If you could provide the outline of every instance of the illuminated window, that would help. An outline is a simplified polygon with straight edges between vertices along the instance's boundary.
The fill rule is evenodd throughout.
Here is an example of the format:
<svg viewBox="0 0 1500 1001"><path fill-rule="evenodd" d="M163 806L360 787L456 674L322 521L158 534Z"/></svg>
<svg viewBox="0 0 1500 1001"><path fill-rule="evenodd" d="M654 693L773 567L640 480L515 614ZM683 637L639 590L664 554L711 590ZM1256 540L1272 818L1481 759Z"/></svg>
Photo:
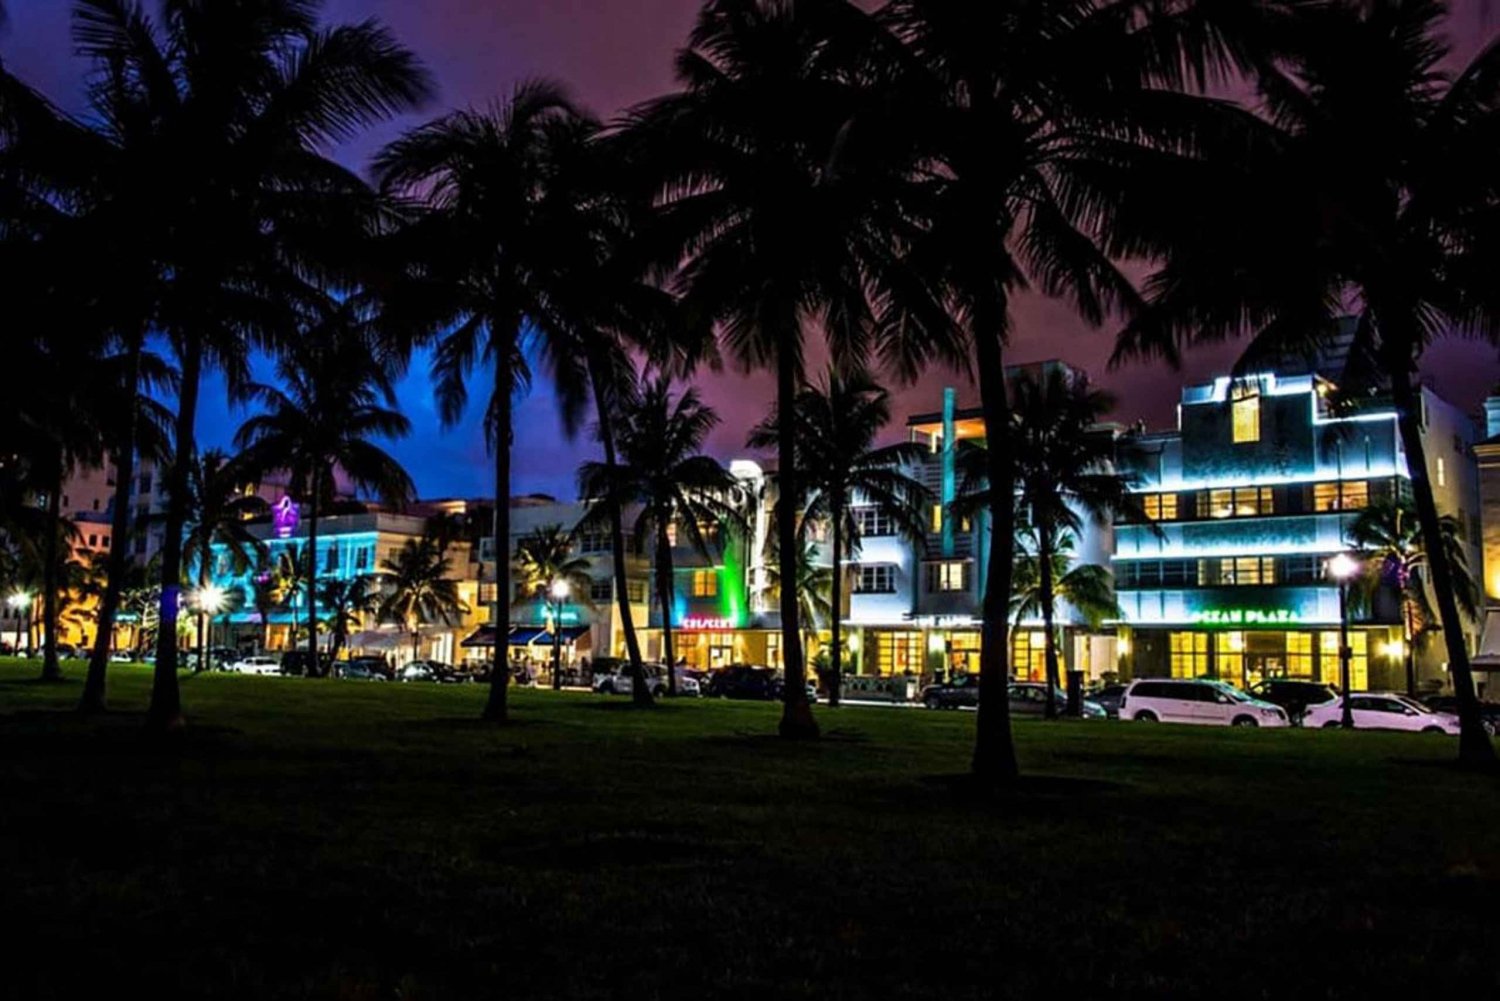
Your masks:
<svg viewBox="0 0 1500 1001"><path fill-rule="evenodd" d="M941 533L943 525L943 506L940 504L934 504L931 510L931 533L936 534Z"/></svg>
<svg viewBox="0 0 1500 1001"><path fill-rule="evenodd" d="M1275 559L1271 557L1236 557L1219 560L1220 584L1236 586L1273 584L1276 580Z"/></svg>
<svg viewBox="0 0 1500 1001"><path fill-rule="evenodd" d="M1288 677L1309 680L1313 679L1313 660L1312 637L1310 633L1302 632L1289 632L1286 635L1287 671Z"/></svg>
<svg viewBox="0 0 1500 1001"><path fill-rule="evenodd" d="M1017 681L1044 681L1046 676L1045 661L1045 637L1044 632L1017 630L1012 633L1012 671Z"/></svg>
<svg viewBox="0 0 1500 1001"><path fill-rule="evenodd" d="M1144 512L1149 519L1169 521L1177 519L1177 495L1174 493L1145 495L1142 499Z"/></svg>
<svg viewBox="0 0 1500 1001"><path fill-rule="evenodd" d="M666 532L668 545L675 548L678 544L678 531L676 521L671 521L666 527Z"/></svg>
<svg viewBox="0 0 1500 1001"><path fill-rule="evenodd" d="M716 597L718 593L718 572L713 569L702 569L693 571L692 580L691 595L696 598Z"/></svg>
<svg viewBox="0 0 1500 1001"><path fill-rule="evenodd" d="M1320 633L1320 681L1341 687L1341 666L1339 658L1339 633L1335 629ZM1368 689L1368 659L1367 636L1364 632L1351 631L1349 638L1351 651L1350 668L1350 687L1354 692Z"/></svg>
<svg viewBox="0 0 1500 1001"><path fill-rule="evenodd" d="M895 523L889 515L874 506L863 506L854 508L853 514L856 526L859 535L866 538L892 536L896 534Z"/></svg>
<svg viewBox="0 0 1500 1001"><path fill-rule="evenodd" d="M644 603L647 599L647 581L643 579L635 578L627 580L627 592L628 600L633 603Z"/></svg>
<svg viewBox="0 0 1500 1001"><path fill-rule="evenodd" d="M909 631L883 631L875 634L875 669L877 674L888 675L911 673L918 674L923 671L923 638L921 632Z"/></svg>
<svg viewBox="0 0 1500 1001"><path fill-rule="evenodd" d="M1446 487L1446 472L1445 459L1440 456L1436 458L1436 480L1439 487Z"/></svg>
<svg viewBox="0 0 1500 1001"><path fill-rule="evenodd" d="M1259 442L1260 438L1260 397L1258 393L1251 391L1232 401L1231 405L1232 415L1232 440L1234 444Z"/></svg>
<svg viewBox="0 0 1500 1001"><path fill-rule="evenodd" d="M1313 492L1314 510L1319 512L1357 510L1361 510L1369 506L1369 484L1365 481L1352 481L1343 483L1329 482L1315 484Z"/></svg>
<svg viewBox="0 0 1500 1001"><path fill-rule="evenodd" d="M927 568L927 589L929 593L966 591L968 586L967 563L954 561L929 564Z"/></svg>
<svg viewBox="0 0 1500 1001"><path fill-rule="evenodd" d="M1193 678L1206 675L1208 671L1208 634L1203 632L1175 632L1170 635L1170 664L1172 677L1181 678Z"/></svg>
<svg viewBox="0 0 1500 1001"><path fill-rule="evenodd" d="M1245 634L1239 630L1217 634L1215 638L1215 676L1221 680L1238 686L1242 684L1245 676Z"/></svg>
<svg viewBox="0 0 1500 1001"><path fill-rule="evenodd" d="M1235 488L1221 488L1200 492L1198 496L1198 517L1216 518L1249 517L1274 514L1274 493L1271 487L1239 487Z"/></svg>

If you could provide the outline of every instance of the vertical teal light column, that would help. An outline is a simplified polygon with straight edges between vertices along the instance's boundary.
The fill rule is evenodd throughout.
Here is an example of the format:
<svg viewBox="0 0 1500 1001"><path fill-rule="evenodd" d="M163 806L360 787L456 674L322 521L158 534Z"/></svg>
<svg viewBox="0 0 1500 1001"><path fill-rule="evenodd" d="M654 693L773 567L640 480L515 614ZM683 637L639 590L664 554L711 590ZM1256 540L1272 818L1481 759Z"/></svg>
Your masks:
<svg viewBox="0 0 1500 1001"><path fill-rule="evenodd" d="M952 557L955 551L953 518L951 514L951 507L956 497L956 443L955 439L956 389L948 387L944 389L943 404L942 480L941 485L942 521L941 540L942 554L945 558Z"/></svg>

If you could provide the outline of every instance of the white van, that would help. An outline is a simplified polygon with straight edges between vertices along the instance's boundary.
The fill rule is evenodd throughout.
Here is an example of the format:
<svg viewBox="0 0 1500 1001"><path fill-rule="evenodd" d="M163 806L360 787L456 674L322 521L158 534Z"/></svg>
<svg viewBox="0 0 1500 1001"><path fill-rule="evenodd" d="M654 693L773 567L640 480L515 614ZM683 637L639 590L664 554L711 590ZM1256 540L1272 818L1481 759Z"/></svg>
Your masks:
<svg viewBox="0 0 1500 1001"><path fill-rule="evenodd" d="M1225 683L1209 679L1140 679L1131 683L1121 701L1118 718L1146 722L1167 722L1214 725L1285 727L1290 725L1287 714L1280 707L1256 699Z"/></svg>

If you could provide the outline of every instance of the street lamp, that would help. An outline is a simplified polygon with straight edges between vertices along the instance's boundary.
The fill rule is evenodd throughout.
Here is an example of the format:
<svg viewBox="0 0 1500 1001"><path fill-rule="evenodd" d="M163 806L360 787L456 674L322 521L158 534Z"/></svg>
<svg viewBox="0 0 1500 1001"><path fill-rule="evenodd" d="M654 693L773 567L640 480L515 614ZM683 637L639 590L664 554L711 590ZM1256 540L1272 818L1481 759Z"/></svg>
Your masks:
<svg viewBox="0 0 1500 1001"><path fill-rule="evenodd" d="M194 593L193 600L198 612L198 672L206 671L206 644L205 635L206 631L205 616L211 619L224 607L226 596L225 590L212 584L202 586Z"/></svg>
<svg viewBox="0 0 1500 1001"><path fill-rule="evenodd" d="M560 665L561 661L561 627L562 609L571 591L568 581L561 578L553 581L550 587L550 594L553 600L553 612L552 616L553 634L552 685L554 691L559 691L561 687Z"/></svg>
<svg viewBox="0 0 1500 1001"><path fill-rule="evenodd" d="M1341 727L1351 730L1354 726L1351 701L1351 649L1349 641L1348 589L1350 581L1361 571L1359 562L1346 553L1339 553L1332 557L1327 564L1328 575L1338 584L1340 623L1340 661L1341 685L1343 692L1341 716Z"/></svg>
<svg viewBox="0 0 1500 1001"><path fill-rule="evenodd" d="M8 597L7 604L14 612L17 618L16 629L16 644L15 651L17 656L21 656L22 634L22 623L25 617L24 612L31 605L33 598L30 594L24 591L17 591Z"/></svg>

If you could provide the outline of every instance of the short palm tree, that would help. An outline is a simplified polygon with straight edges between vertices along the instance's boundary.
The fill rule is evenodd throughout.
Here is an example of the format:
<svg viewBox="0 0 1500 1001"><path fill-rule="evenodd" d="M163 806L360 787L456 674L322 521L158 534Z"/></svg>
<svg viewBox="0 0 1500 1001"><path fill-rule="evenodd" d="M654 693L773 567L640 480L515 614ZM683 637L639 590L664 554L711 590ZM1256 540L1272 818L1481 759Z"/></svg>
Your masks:
<svg viewBox="0 0 1500 1001"><path fill-rule="evenodd" d="M486 111L455 111L407 133L380 152L375 165L384 190L407 200L411 222L395 241L406 274L388 297L388 322L414 336L439 339L433 367L441 418L449 427L462 419L469 397L467 382L476 368L488 369L491 381L485 390L485 433L494 458L494 540L498 578L508 571L511 463L513 398L530 383L527 350L535 341L558 375L570 376L583 370L569 362L577 345L575 325L558 314L557 273L576 266L578 251L575 221L578 194L558 167L575 153L579 128L593 128L558 84L533 80L519 85L508 100ZM485 720L504 721L507 715L508 653L497 641ZM498 579L493 619L498 638L506 633L510 616L510 588ZM574 403L586 396L568 391L563 398Z"/></svg>
<svg viewBox="0 0 1500 1001"><path fill-rule="evenodd" d="M1017 630L1024 620L1056 618L1047 613L1048 604L1063 601L1091 628L1097 629L1108 619L1120 617L1121 612L1115 595L1113 577L1108 567L1077 562L1074 556L1075 541L1071 533L1062 535L1053 550L1050 572L1044 575L1036 544L1036 533L1028 531L1018 541L1016 565L1014 571L1010 613ZM1043 578L1051 580L1050 589L1043 589ZM1056 646L1054 637L1047 641Z"/></svg>
<svg viewBox="0 0 1500 1001"><path fill-rule="evenodd" d="M451 561L440 546L430 539L409 539L399 550L380 564L383 597L378 610L380 620L400 623L411 635L413 659L418 655L421 625L431 623L456 624L469 611L459 596L457 580L452 577Z"/></svg>
<svg viewBox="0 0 1500 1001"><path fill-rule="evenodd" d="M831 654L826 684L830 707L839 705L842 671L841 624L846 555L857 556L860 548L859 523L855 517L855 505L869 508L891 521L904 536L913 541L923 538L922 512L930 501L930 490L904 470L921 460L924 449L914 441L876 447L875 441L891 421L890 394L860 369L846 375L830 369L823 383L803 390L796 398L795 440L804 491L799 501L804 526L816 522L828 525L831 538ZM775 412L752 432L747 445L752 448L776 447L782 423Z"/></svg>
<svg viewBox="0 0 1500 1001"><path fill-rule="evenodd" d="M1407 695L1416 696L1415 643L1419 637L1439 627L1432 603L1429 561L1414 504L1409 498L1380 500L1361 511L1348 528L1347 537L1363 558L1368 593L1382 585L1392 587L1401 603ZM1468 566L1459 519L1448 514L1439 519L1446 558L1454 573L1456 603L1464 615L1472 621L1478 614L1478 593Z"/></svg>
<svg viewBox="0 0 1500 1001"><path fill-rule="evenodd" d="M798 605L806 640L810 646L822 626L832 623L836 616L832 598L836 576L831 565L819 561L816 545L807 538L805 529L799 536L791 587ZM767 556L767 584L778 597L784 593L783 586L786 581L778 548L772 539Z"/></svg>
<svg viewBox="0 0 1500 1001"><path fill-rule="evenodd" d="M1176 357L1181 343L1250 336L1243 367L1282 357L1314 355L1338 336L1346 310L1354 314L1348 364L1339 379L1344 397L1386 394L1394 406L1461 723L1459 759L1467 765L1489 765L1496 757L1480 716L1457 600L1457 574L1448 559L1427 460L1417 365L1430 342L1448 332L1500 341L1500 299L1494 279L1500 222L1493 181L1500 169L1500 106L1492 83L1500 69L1500 48L1490 43L1466 65L1454 65L1445 35L1448 5L1431 0L1350 0L1344 3L1300 5L1285 50L1255 73L1260 100L1216 155L1158 164L1146 174L1153 186L1121 204L1132 245L1162 251L1167 263L1148 281L1149 306L1123 331L1118 353Z"/></svg>
<svg viewBox="0 0 1500 1001"><path fill-rule="evenodd" d="M411 424L396 408L393 361L384 354L359 306L352 301L330 306L330 314L286 349L276 367L280 385L253 385L248 392L266 409L245 421L235 439L242 452L238 463L258 474L277 469L289 473L293 491L305 499L308 529L307 556L309 664L317 665L317 630L318 528L321 508L331 502L340 479L389 503L404 502L414 494L414 484L399 462L376 442L405 437Z"/></svg>
<svg viewBox="0 0 1500 1001"><path fill-rule="evenodd" d="M552 686L555 691L561 689L561 607L567 599L560 592L585 605L590 604L592 579L589 572L590 561L576 555L574 536L558 525L554 524L539 527L518 541L515 557L516 596L544 602L557 610L552 619L554 634L552 673ZM644 684L636 684L633 689L637 701L651 702L651 695ZM503 639L497 635L497 644Z"/></svg>
<svg viewBox="0 0 1500 1001"><path fill-rule="evenodd" d="M645 381L638 391L618 400L616 419L619 453L617 465L585 463L578 476L583 496L596 499L588 521L599 522L608 515L602 499L613 497L620 508L638 508L633 530L636 552L648 546L654 551L656 590L662 618L664 660L668 666L669 693L676 694L673 610L676 606L673 533L705 559L712 557L710 541L704 535L704 527L732 528L738 521L739 483L719 462L701 452L706 437L720 421L717 413L691 387L674 398L671 378L662 374Z"/></svg>
<svg viewBox="0 0 1500 1001"><path fill-rule="evenodd" d="M244 472L218 450L211 450L199 456L190 471L188 483L192 496L184 543L189 572L194 575L198 592L205 591L216 571L216 548L222 550L227 570L234 575L242 575L255 565L266 545L249 531L249 520L266 515L269 506L260 497L243 492ZM199 649L201 666L203 649L203 613L200 609Z"/></svg>
<svg viewBox="0 0 1500 1001"><path fill-rule="evenodd" d="M324 609L330 641L328 660L330 665L335 663L354 630L361 628L368 617L378 613L382 599L379 589L379 576L361 575L346 579L330 578L321 580L318 585L318 603Z"/></svg>

